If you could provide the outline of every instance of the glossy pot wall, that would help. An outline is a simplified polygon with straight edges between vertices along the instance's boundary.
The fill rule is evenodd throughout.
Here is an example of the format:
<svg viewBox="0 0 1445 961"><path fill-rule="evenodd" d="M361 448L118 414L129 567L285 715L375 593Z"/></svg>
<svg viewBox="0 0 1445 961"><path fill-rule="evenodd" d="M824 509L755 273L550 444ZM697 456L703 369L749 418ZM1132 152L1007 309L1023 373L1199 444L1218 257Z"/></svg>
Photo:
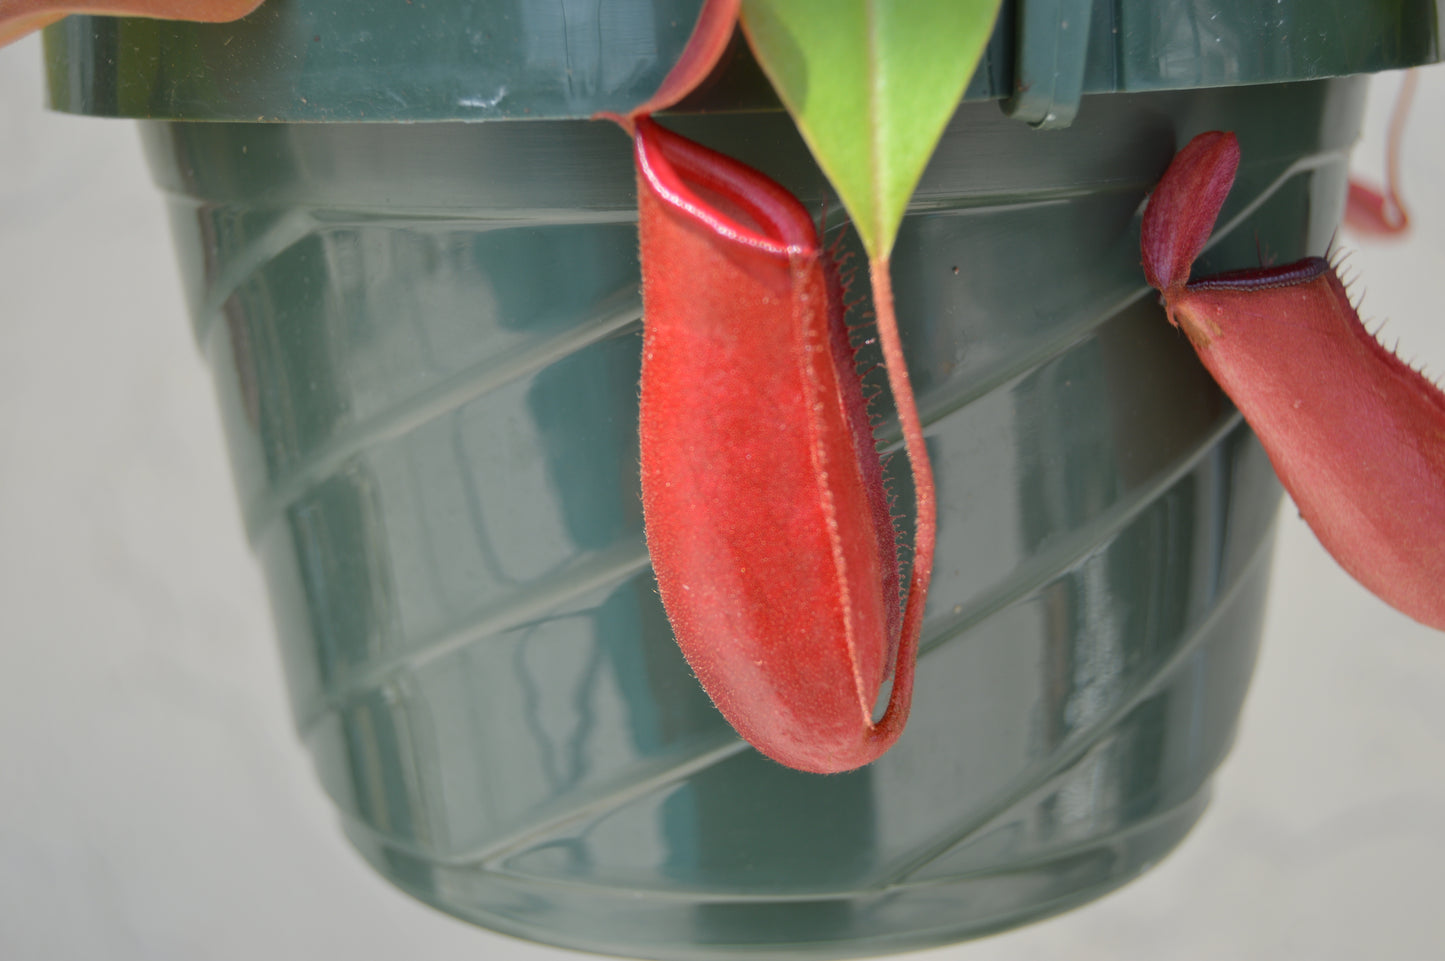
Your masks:
<svg viewBox="0 0 1445 961"><path fill-rule="evenodd" d="M1137 245L1138 206L1178 146L1201 129L1237 130L1246 159L1205 268L1251 264L1260 248L1282 261L1324 249L1342 212L1346 158L1363 107L1361 80L1085 97L1072 128L1040 134L983 102L959 110L917 196L893 258L899 317L939 485L939 546L913 718L897 747L868 769L826 778L783 769L742 745L707 700L676 649L647 564L638 491L636 432L640 336L633 175L628 141L612 126L581 121L319 124L148 121L141 125L153 172L168 198L198 339L214 373L247 529L268 580L297 722L351 840L379 871L411 894L458 916L527 938L595 951L654 958L841 957L939 944L1013 925L1098 897L1158 861L1196 822L1233 735L1258 645L1278 487L1260 447L1144 288ZM763 168L821 210L826 182L781 113L674 117L677 129Z"/></svg>

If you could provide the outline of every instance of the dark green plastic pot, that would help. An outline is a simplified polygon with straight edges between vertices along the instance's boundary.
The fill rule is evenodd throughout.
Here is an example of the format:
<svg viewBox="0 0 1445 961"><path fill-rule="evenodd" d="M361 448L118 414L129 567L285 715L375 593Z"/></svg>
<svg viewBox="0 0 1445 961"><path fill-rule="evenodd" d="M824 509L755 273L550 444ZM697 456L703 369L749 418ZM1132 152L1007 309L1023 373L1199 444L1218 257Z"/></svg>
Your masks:
<svg viewBox="0 0 1445 961"><path fill-rule="evenodd" d="M913 719L896 748L868 769L829 778L786 771L743 746L707 701L676 649L649 571L638 496L636 432L640 329L630 146L614 127L574 118L629 105L650 91L680 46L696 2L588 5L602 21L556 24L551 5L428 2L426 14L359 0L277 0L234 29L74 19L47 36L53 95L62 108L140 117L154 176L167 195L198 338L215 374L247 527L268 580L297 722L352 842L394 884L449 913L522 937L595 951L655 958L838 957L940 944L1021 923L1097 897L1159 861L1196 822L1233 735L1258 647L1278 487L1260 447L1143 287L1136 210L1176 149L1201 129L1237 130L1246 158L1210 259L1217 268L1251 263L1260 247L1282 261L1324 249L1341 215L1347 156L1363 110L1361 79L1274 82L1434 58L1434 4L1126 2L1085 7L1083 45L1059 29L1047 57L1036 49L1044 30L1009 9L973 95L999 97L1039 63L1058 63L1049 92L961 108L924 180L893 257L899 311L940 491L939 547ZM817 208L826 182L779 111L675 116L676 127L774 174ZM766 103L744 62L703 103ZM1313 26L1284 28L1253 20L1264 9Z"/></svg>

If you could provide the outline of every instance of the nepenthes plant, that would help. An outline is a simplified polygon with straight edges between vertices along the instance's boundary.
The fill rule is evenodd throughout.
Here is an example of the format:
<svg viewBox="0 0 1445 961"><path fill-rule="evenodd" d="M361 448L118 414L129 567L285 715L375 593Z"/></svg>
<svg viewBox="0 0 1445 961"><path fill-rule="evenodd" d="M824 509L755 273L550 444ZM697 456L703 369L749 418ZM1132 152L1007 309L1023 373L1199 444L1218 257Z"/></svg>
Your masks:
<svg viewBox="0 0 1445 961"><path fill-rule="evenodd" d="M662 599L682 651L714 703L741 735L767 756L797 769L831 774L868 764L895 743L907 719L936 537L935 487L893 310L888 258L909 195L977 63L997 11L997 0L956 5L944 19L957 29L933 30L917 10L886 4L744 3L706 2L690 44L656 96L619 121L635 138L645 330L640 419L642 497L648 546ZM716 63L740 15L750 43L853 216L868 255L876 328L912 474L915 514L907 598L900 598L900 567L888 493L845 319L842 283L805 207L768 177L662 129L648 115L685 95ZM856 58L872 110L869 136L848 138L859 126L806 92L811 79L795 60L798 37L822 40L816 59L837 64ZM875 721L875 702L889 677L893 682L884 714ZM956 42L950 56L929 59L923 46ZM808 27L836 17L843 29L824 33ZM887 102L889 92L908 95L903 110ZM931 67L915 75L919 56Z"/></svg>
<svg viewBox="0 0 1445 961"><path fill-rule="evenodd" d="M867 765L897 740L906 722L932 566L937 510L928 453L894 314L889 259L905 207L992 30L999 0L707 0L683 57L651 98L617 120L634 139L645 321L640 434L642 493L648 547L665 609L689 664L721 713L759 751L788 766L827 774ZM1150 202L1143 224L1145 272L1213 375L1251 422L1285 485L1324 544L1346 569L1386 600L1427 624L1445 629L1445 400L1435 385L1379 345L1363 326L1331 264L1321 259L1191 281L1189 273L1229 189L1239 150L1228 134L1210 134L1183 150ZM911 536L895 536L895 518L845 317L844 284L808 208L764 174L683 138L653 119L708 77L738 26L842 203L867 255L874 322L913 484ZM173 0L0 2L0 42L75 10L212 19L239 18L260 0L202 4ZM1357 190L1355 200L1391 229L1405 222L1392 187L1388 196ZM876 704L891 678L886 707Z"/></svg>
<svg viewBox="0 0 1445 961"><path fill-rule="evenodd" d="M1189 270L1208 238L1234 178L1241 151L1232 133L1201 133L1178 154L1149 201L1140 236L1147 281L1161 292L1170 321L1183 329L1204 364L1241 411L1264 446L1279 477L1319 540L1346 571L1386 602L1426 625L1445 630L1445 392L1381 344L1365 327L1334 265L1319 255L1279 267L1247 269L1191 280Z"/></svg>
<svg viewBox="0 0 1445 961"><path fill-rule="evenodd" d="M225 22L238 19L258 8L263 0L0 0L0 46L57 21L70 14L83 13L213 22Z"/></svg>
<svg viewBox="0 0 1445 961"><path fill-rule="evenodd" d="M664 605L688 662L722 714L761 752L794 768L828 774L868 764L895 742L907 720L937 517L931 469L893 315L888 255L909 194L972 70L998 7L987 1L950 10L972 30L964 71L930 79L927 55L910 49L947 17L881 3L850 5L862 13L850 48L846 11L803 2L707 2L690 46L657 95L620 123L635 137L644 300L641 442L643 499L649 548ZM1445 629L1445 398L1423 375L1398 360L1365 330L1331 264L1319 258L1188 283L1190 266L1205 243L1234 176L1239 151L1231 134L1204 134L1181 153L1151 199L1142 229L1145 273L1216 379L1260 436L1278 474L1324 545L1349 572L1391 604L1429 625ZM899 565L889 504L843 316L838 279L805 209L769 178L666 131L648 117L692 90L717 60L738 14L751 47L843 201L867 250L878 334L913 476L916 503L911 576L900 614ZM886 99L928 87L945 91L932 116L892 124ZM824 104L807 66L861 59L871 69L836 75L842 105ZM894 682L885 713L874 721L874 700L890 675ZM908 58L877 57L890 43L911 51ZM827 17L844 20L842 29L821 29Z"/></svg>
<svg viewBox="0 0 1445 961"><path fill-rule="evenodd" d="M893 742L907 716L922 597L917 564L906 629L899 644L899 567L883 474L844 322L841 286L806 209L783 189L750 169L640 119L635 132L645 319L640 420L641 482L648 544L665 608L689 663L723 714L744 737L771 756L799 769L828 772L865 764ZM897 658L898 668L887 714L873 725L873 701Z"/></svg>

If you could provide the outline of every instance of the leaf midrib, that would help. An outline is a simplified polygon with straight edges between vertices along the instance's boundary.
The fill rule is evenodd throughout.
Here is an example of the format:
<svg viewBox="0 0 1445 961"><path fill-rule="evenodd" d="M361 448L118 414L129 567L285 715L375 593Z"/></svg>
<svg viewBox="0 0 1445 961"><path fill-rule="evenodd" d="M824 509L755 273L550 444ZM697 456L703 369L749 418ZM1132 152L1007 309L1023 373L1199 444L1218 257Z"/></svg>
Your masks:
<svg viewBox="0 0 1445 961"><path fill-rule="evenodd" d="M876 236L863 238L870 257L886 257L886 232L884 228L886 214L882 170L881 133L877 125L883 109L879 101L881 94L877 29L877 0L864 0L866 28L867 70L867 119L869 167L869 178L872 197L872 229L868 232Z"/></svg>

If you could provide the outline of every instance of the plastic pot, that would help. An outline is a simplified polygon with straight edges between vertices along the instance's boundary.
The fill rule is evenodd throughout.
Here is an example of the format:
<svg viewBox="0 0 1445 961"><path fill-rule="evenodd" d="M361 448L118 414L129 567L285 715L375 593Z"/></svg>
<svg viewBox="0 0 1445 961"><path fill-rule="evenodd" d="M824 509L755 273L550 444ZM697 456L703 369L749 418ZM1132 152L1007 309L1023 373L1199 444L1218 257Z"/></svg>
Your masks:
<svg viewBox="0 0 1445 961"><path fill-rule="evenodd" d="M141 117L152 170L169 203L198 340L214 373L247 528L267 578L297 723L351 841L380 872L409 893L459 917L537 941L646 958L844 957L941 944L1024 922L1100 896L1159 861L1196 822L1234 733L1258 646L1278 486L1260 447L1145 290L1137 247L1138 205L1179 145L1204 128L1235 129L1246 158L1223 221L1234 227L1208 256L1221 266L1321 251L1342 213L1346 161L1364 103L1361 79L1205 87L1226 62L1204 45L1188 66L1171 38L1205 22L1159 20L1141 3L1089 8L1078 71L1059 70L1055 93L1007 102L1018 117L1061 129L1041 134L984 101L962 106L924 180L893 257L898 309L940 489L939 547L913 719L898 746L872 767L832 778L790 772L748 750L715 712L676 650L648 568L637 488L636 405L640 334L631 152L616 128L574 118L643 97L680 45L695 3L640 3L619 20L551 31L522 23L542 5L437 3L403 23L393 3L270 3L239 28L75 20L48 35L53 95L65 108ZM763 168L820 208L826 181L744 64L699 102L757 109L672 118L679 130ZM1006 19L973 94L999 97L1036 56L1026 20ZM1095 49L1130 17L1159 27L1152 59L1130 31L1110 58ZM1199 88L1084 97L1112 64L1114 87L1195 86L1161 81L1193 71ZM1402 33L1396 63L1434 56L1433 31L1423 44ZM582 48L578 37L638 37L652 24L648 43Z"/></svg>

